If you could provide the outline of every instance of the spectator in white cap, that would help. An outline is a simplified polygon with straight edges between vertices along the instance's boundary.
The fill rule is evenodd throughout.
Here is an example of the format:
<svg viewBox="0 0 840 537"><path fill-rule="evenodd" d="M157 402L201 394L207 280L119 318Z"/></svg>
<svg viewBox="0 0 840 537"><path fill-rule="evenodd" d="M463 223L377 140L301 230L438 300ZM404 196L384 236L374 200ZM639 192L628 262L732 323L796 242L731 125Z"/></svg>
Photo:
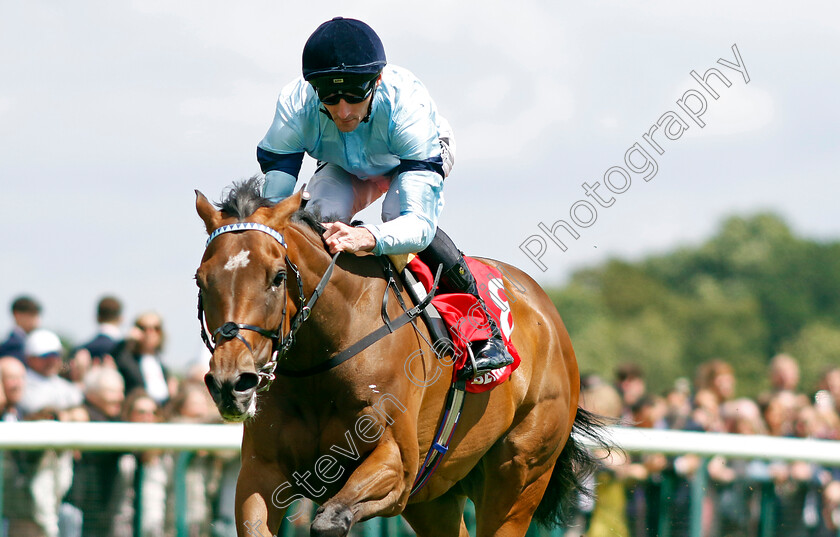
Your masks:
<svg viewBox="0 0 840 537"><path fill-rule="evenodd" d="M83 397L81 391L75 386L58 375L61 369L63 348L57 335L47 329L37 329L30 333L26 339L25 350L26 361L28 368L25 381L26 389L20 405L21 410L25 415L49 409L59 413L78 407L82 404Z"/></svg>
<svg viewBox="0 0 840 537"><path fill-rule="evenodd" d="M47 537L59 537L59 509L64 507L61 502L72 482L73 470L72 452L48 450L44 452L24 452L13 461L21 479L10 492L8 499L9 535L37 535ZM58 376L62 366L62 345L57 335L47 330L37 329L28 334L24 348L27 366L24 391L20 406L24 419L56 419L69 421L84 413L80 408L83 399L81 391L70 382ZM81 528L80 519L72 523L77 528ZM72 511L77 511L71 506L65 506Z"/></svg>

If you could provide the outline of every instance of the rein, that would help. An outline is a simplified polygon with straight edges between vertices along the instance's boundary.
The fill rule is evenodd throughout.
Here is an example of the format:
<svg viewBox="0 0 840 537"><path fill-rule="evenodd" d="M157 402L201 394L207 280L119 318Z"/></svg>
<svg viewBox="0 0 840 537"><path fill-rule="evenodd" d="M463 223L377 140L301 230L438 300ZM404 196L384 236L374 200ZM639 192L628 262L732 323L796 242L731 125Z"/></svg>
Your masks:
<svg viewBox="0 0 840 537"><path fill-rule="evenodd" d="M299 378L314 375L331 369L353 357L380 339L415 319L431 301L440 276L440 268L437 273L434 287L418 305L410 309L406 308L398 289L389 265L390 261L385 258L385 270L388 277L388 283L382 303L382 315L384 324L331 358L312 367L302 370L297 370L282 368L276 368L276 373L285 376ZM404 313L394 320L389 319L386 312L388 289L393 290L402 306Z"/></svg>

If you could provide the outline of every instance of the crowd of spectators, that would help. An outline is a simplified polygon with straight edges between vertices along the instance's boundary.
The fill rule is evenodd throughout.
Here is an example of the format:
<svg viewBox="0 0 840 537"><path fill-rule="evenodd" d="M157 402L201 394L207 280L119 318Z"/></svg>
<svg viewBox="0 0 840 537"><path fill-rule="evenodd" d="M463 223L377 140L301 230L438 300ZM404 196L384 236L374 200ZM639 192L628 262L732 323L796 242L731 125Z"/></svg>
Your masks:
<svg viewBox="0 0 840 537"><path fill-rule="evenodd" d="M203 423L221 422L202 381L207 364L197 365L180 378L170 373L161 360L165 337L162 318L153 312L143 313L123 332L122 305L116 297L104 297L97 303L97 333L84 344L69 348L55 333L40 327L41 304L27 296L12 302L13 329L0 348L0 421L44 420L153 423L158 422ZM688 536L691 482L700 471L706 472L707 484L702 500L702 536L707 537L757 537L762 521L773 520L773 534L788 537L837 535L840 524L840 470L803 462L728 459L718 456L705 461L697 456L629 455L615 450L599 454L600 468L589 485L599 500L582 498L576 527L566 535L657 537L665 524L671 537ZM174 530L173 498L175 455L164 452L121 453L57 451L8 451L3 454L3 492L0 537L168 537ZM840 440L840 366L825 370L819 385L800 392L798 361L782 353L771 360L768 369L769 390L756 399L736 398L736 380L732 366L719 358L699 365L693 381L680 377L665 394L649 394L641 366L630 363L617 367L612 378L591 374L582 377L581 406L624 426ZM198 453L190 461L185 484L188 499L187 520L190 536L233 535L232 497L239 463L237 454Z"/></svg>
<svg viewBox="0 0 840 537"><path fill-rule="evenodd" d="M41 306L34 298L23 296L12 301L14 328L0 347L0 421L54 420L69 422L175 422L208 423L222 422L202 382L207 363L194 366L182 379L170 373L161 359L165 338L162 319L152 311L137 316L127 332L123 333L122 304L116 297L104 297L97 303L97 333L87 342L76 347L69 346L53 332L40 326ZM151 451L136 453L54 451L3 451L3 488L0 536L31 537L162 537L172 535L175 523L173 470L177 457L171 453ZM220 502L219 495L231 493L238 470L238 454L198 454L192 458L187 469L187 522L191 536L231 535L232 501Z"/></svg>
<svg viewBox="0 0 840 537"><path fill-rule="evenodd" d="M597 495L598 502L583 501L578 526L588 537L614 536L651 537L665 533L675 537L689 536L691 483L699 471L706 471L706 486L702 494L700 522L703 537L745 537L763 535L791 537L817 537L837 535L840 524L840 473L837 469L804 462L733 459L719 456L704 460L692 454L673 457L660 454L632 455L616 451L600 454L600 468L590 485ZM698 365L693 381L680 377L665 394L649 394L641 366L629 362L616 368L612 379L586 374L582 380L582 407L613 419L623 426L833 440L840 439L840 366L827 369L809 393L801 392L798 361L789 355L779 354L771 359L767 370L770 389L756 398L736 397L736 379L732 365L716 358Z"/></svg>

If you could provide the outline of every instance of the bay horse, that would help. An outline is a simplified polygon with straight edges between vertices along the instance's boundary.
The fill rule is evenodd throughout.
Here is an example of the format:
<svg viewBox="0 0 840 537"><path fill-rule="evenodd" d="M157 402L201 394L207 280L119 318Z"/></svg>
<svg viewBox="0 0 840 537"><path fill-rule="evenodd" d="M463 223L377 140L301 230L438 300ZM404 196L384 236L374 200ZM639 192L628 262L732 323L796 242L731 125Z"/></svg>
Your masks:
<svg viewBox="0 0 840 537"><path fill-rule="evenodd" d="M257 179L235 183L223 201L215 206L196 190L196 208L210 237L196 276L199 292L199 316L205 341L214 350L205 382L224 420L244 423L240 471L236 491L236 526L239 537L276 534L284 516L298 517L304 496L320 504L310 528L312 536L346 536L354 523L373 517L403 515L418 536L469 536L462 516L467 497L475 503L478 536L525 536L532 518L545 524L558 523L577 499L582 473L592 469L594 460L572 434L573 430L598 438L599 426L592 416L578 409L579 373L571 341L554 304L533 279L514 267L484 258L481 262L501 268L515 326L511 338L523 360L507 382L487 392L467 395L448 453L422 490L410 497L413 482L436 433L452 376L452 360L440 360L430 346L425 323L415 321L392 332L334 368L300 376L272 375L273 368L291 372L315 368L384 324L380 311L386 309L392 320L404 312L397 300L382 301L389 292L380 258L343 253L331 262L315 220L300 210L301 193L275 204L261 197ZM308 293L318 293L316 305L305 301ZM409 304L407 291L400 285L398 290Z"/></svg>

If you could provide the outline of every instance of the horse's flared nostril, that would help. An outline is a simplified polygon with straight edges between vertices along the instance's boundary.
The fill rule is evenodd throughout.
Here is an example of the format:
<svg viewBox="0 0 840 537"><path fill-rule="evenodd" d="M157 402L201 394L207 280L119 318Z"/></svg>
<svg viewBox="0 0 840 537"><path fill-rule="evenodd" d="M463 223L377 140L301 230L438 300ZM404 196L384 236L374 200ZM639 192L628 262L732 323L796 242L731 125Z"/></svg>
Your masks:
<svg viewBox="0 0 840 537"><path fill-rule="evenodd" d="M242 373L236 381L234 385L234 391L240 393L252 391L254 389L255 389L259 381L258 375L254 373Z"/></svg>
<svg viewBox="0 0 840 537"><path fill-rule="evenodd" d="M204 378L205 384L214 402L218 402L220 395L221 390L218 382L215 378L211 373L207 373Z"/></svg>

